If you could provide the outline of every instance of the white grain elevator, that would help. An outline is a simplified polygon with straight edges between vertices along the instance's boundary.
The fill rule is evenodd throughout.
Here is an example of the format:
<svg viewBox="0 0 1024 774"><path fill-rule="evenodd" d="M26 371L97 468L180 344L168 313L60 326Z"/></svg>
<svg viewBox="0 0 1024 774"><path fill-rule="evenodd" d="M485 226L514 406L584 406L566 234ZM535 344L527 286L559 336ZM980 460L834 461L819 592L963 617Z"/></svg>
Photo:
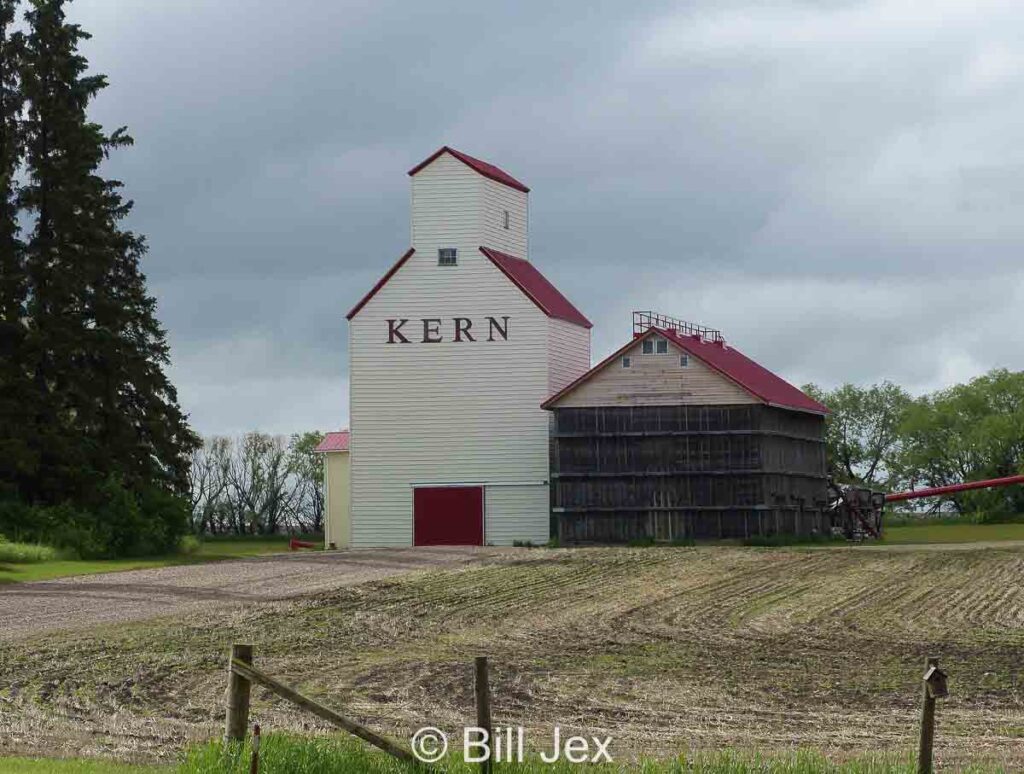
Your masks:
<svg viewBox="0 0 1024 774"><path fill-rule="evenodd" d="M511 544L515 541L547 542L550 531L549 462L549 417L540 404L587 371L590 365L590 322L528 260L528 188L503 170L445 146L411 170L411 247L349 312L351 500L350 543L353 547L426 545Z"/></svg>

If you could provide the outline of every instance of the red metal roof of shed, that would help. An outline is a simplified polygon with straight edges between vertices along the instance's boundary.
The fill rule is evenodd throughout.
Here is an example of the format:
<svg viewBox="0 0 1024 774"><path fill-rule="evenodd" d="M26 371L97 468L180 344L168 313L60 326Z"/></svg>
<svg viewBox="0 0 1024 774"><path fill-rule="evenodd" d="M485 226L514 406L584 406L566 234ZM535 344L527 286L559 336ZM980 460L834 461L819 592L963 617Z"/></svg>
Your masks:
<svg viewBox="0 0 1024 774"><path fill-rule="evenodd" d="M488 258L542 310L550 317L564 320L589 329L593 325L573 304L528 261L493 249L480 246L480 251Z"/></svg>
<svg viewBox="0 0 1024 774"><path fill-rule="evenodd" d="M498 167L447 146L443 146L426 159L408 171L408 175L413 176L431 163L444 153L448 153L487 178L491 179L520 191L528 193L530 189L522 183Z"/></svg>
<svg viewBox="0 0 1024 774"><path fill-rule="evenodd" d="M324 439L313 451L322 453L331 452L340 452L349 450L350 434L349 430L326 433Z"/></svg>
<svg viewBox="0 0 1024 774"><path fill-rule="evenodd" d="M674 343L732 380L752 394L770 405L821 414L829 414L829 409L802 391L724 342L712 342L704 340L697 336L681 335L669 330L654 329Z"/></svg>
<svg viewBox="0 0 1024 774"><path fill-rule="evenodd" d="M800 411L824 415L829 413L828 408L727 344L703 340L699 336L681 335L669 330L651 327L647 332L636 337L583 375L544 402L541 408L548 408L617 358L638 341L654 333L658 333L689 354L699 359L737 384L753 396L770 405Z"/></svg>

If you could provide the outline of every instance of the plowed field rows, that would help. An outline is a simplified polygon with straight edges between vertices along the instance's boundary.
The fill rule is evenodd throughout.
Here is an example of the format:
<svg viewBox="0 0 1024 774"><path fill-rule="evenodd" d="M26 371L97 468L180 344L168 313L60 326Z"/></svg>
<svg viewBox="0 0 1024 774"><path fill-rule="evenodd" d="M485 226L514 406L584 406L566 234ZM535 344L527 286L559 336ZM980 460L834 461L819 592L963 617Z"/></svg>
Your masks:
<svg viewBox="0 0 1024 774"><path fill-rule="evenodd" d="M947 765L998 760L1014 771L1024 766L1024 548L956 550L595 549L509 552L464 569L435 571L365 584L308 599L261 603L226 615L212 613L0 645L0 751L105 753L149 758L173 754L185 741L215 735L221 721L225 650L231 641L253 641L262 667L374 726L403 737L423 724L458 729L472 717L471 663L474 655L491 655L496 722L527 726L543 737L555 725L613 737L617 757L670 754L682 748L819 748L839 758L868 751L913 751L921 668L925 655L935 655L950 673L952 697L940 706L937 754ZM266 729L319 729L318 723L259 691L254 712Z"/></svg>

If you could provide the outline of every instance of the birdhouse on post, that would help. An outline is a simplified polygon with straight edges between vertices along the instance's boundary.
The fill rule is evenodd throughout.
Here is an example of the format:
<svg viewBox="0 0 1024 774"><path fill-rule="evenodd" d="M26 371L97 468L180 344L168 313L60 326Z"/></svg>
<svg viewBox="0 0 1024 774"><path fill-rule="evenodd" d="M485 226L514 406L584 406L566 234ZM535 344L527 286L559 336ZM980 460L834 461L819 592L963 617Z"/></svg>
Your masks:
<svg viewBox="0 0 1024 774"><path fill-rule="evenodd" d="M948 697L949 693L948 691L947 676L937 665L930 665L923 677L930 698L935 699Z"/></svg>

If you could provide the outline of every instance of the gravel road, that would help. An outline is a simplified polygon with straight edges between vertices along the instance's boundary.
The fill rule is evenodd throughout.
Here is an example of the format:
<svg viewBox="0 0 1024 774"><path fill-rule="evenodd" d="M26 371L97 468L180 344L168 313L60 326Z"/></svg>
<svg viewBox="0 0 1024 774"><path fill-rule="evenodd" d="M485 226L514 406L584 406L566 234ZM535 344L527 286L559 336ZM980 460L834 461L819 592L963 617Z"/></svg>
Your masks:
<svg viewBox="0 0 1024 774"><path fill-rule="evenodd" d="M136 621L212 607L227 608L312 594L369 581L435 568L450 568L481 561L496 552L494 548L451 548L373 549L336 552L281 554L210 563L90 575L49 581L0 586L0 640L14 640L51 631L84 628L96 625Z"/></svg>

